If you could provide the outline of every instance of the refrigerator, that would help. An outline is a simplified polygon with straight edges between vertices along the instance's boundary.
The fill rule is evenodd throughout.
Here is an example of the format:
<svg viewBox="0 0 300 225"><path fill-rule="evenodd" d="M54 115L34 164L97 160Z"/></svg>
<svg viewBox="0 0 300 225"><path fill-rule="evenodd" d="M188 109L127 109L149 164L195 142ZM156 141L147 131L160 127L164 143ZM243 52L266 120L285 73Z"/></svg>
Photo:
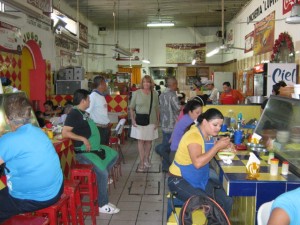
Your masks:
<svg viewBox="0 0 300 225"><path fill-rule="evenodd" d="M297 65L294 63L264 63L266 64L261 64L254 67L253 69L254 73L253 84L253 96L265 96L269 97L272 93L273 86L274 84L279 82L280 81L284 81L288 86L292 86L297 83Z"/></svg>

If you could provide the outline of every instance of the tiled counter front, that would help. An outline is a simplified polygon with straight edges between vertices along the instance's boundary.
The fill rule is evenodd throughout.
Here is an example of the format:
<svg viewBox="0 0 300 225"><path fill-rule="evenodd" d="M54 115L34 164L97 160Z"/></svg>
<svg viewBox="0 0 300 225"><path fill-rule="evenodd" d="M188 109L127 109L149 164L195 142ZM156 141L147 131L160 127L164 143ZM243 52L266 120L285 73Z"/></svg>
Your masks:
<svg viewBox="0 0 300 225"><path fill-rule="evenodd" d="M75 163L75 155L74 148L72 140L68 139L55 140L54 138L53 143L53 144L60 159L61 166L64 176L64 178L70 178L70 172L71 168Z"/></svg>
<svg viewBox="0 0 300 225"><path fill-rule="evenodd" d="M232 164L228 165L226 164L216 156L214 160L212 160L212 166L216 169L227 195L234 197L234 203L232 212L230 218L234 224L249 225L256 223L256 213L259 207L264 203L272 200L284 192L292 190L300 186L300 178L290 172L287 176L281 175L281 165L279 165L278 176L270 176L270 167L267 163L267 152L260 155L261 162L260 171L260 176L255 180L247 180L246 167L249 157L249 151L239 151L233 160Z"/></svg>

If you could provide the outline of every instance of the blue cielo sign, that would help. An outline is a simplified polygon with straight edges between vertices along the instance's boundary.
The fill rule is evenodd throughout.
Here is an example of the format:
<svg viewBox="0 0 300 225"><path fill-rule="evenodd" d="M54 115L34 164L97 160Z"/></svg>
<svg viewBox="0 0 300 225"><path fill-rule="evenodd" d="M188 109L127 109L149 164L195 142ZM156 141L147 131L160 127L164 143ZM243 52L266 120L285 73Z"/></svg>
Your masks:
<svg viewBox="0 0 300 225"><path fill-rule="evenodd" d="M284 81L288 86L293 86L297 81L297 67L295 63L270 63L268 64L267 77L267 95L269 96L272 92L272 86L280 81Z"/></svg>

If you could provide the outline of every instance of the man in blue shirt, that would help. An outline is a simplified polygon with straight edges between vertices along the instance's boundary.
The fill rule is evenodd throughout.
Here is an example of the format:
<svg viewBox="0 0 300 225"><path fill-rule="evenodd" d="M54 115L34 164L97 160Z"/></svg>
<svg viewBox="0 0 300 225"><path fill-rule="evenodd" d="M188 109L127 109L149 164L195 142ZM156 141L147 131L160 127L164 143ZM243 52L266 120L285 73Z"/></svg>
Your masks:
<svg viewBox="0 0 300 225"><path fill-rule="evenodd" d="M297 189L287 192L283 194L276 198L272 205L272 209L270 217L268 223L268 225L299 225L300 223L300 219L299 215L300 209L300 204L299 200L300 194L300 188L297 188Z"/></svg>
<svg viewBox="0 0 300 225"><path fill-rule="evenodd" d="M59 159L52 143L44 132L38 127L31 124L31 114L32 110L29 102L24 96L17 94L6 97L4 104L4 108L8 123L12 131L3 135L0 139L0 165L5 163L7 168L6 172L7 186L0 191L0 223L12 216L17 214L34 211L48 207L58 201L63 190L63 177Z"/></svg>

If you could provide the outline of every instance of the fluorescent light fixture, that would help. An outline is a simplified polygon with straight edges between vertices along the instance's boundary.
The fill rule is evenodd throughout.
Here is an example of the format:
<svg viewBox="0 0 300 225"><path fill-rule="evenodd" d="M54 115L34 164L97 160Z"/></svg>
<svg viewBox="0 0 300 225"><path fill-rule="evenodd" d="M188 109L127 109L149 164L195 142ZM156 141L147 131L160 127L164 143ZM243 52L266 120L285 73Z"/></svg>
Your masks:
<svg viewBox="0 0 300 225"><path fill-rule="evenodd" d="M132 56L132 53L128 50L118 45L116 45L116 47L112 50L115 51L123 55L128 56Z"/></svg>
<svg viewBox="0 0 300 225"><path fill-rule="evenodd" d="M219 53L220 48L217 48L213 50L206 54L206 57L210 57L218 53Z"/></svg>
<svg viewBox="0 0 300 225"><path fill-rule="evenodd" d="M295 3L292 8L291 12L291 16L285 19L287 20L285 22L289 24L300 24L300 4L296 3Z"/></svg>
<svg viewBox="0 0 300 225"><path fill-rule="evenodd" d="M150 64L150 61L146 59L143 59L142 62L146 64Z"/></svg>
<svg viewBox="0 0 300 225"><path fill-rule="evenodd" d="M196 59L194 58L191 63L193 65L197 64L196 63Z"/></svg>
<svg viewBox="0 0 300 225"><path fill-rule="evenodd" d="M147 24L147 27L173 27L175 25L174 22L165 22L162 21L158 22L152 22Z"/></svg>

